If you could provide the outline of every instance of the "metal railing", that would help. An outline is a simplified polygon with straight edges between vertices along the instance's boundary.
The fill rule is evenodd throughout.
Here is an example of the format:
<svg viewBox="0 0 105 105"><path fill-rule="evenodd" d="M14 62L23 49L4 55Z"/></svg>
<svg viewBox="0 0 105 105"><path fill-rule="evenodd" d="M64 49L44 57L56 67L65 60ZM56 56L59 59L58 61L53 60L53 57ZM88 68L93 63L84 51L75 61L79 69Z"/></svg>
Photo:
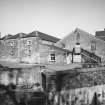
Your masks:
<svg viewBox="0 0 105 105"><path fill-rule="evenodd" d="M99 63L100 61L101 63L101 57L98 56L93 53L86 51L88 50L81 49L81 54L85 55L86 56L93 60L94 60Z"/></svg>

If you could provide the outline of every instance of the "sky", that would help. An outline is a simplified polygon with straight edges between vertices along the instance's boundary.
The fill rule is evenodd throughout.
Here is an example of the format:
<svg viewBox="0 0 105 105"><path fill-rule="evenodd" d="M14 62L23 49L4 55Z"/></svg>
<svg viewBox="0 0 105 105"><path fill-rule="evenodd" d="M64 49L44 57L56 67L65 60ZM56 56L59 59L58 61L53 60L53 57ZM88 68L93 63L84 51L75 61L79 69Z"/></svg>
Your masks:
<svg viewBox="0 0 105 105"><path fill-rule="evenodd" d="M16 34L22 32L27 34L33 31L38 31L54 36L59 38L63 38L66 34L67 35L73 31L78 27L79 28L94 35L96 31L104 30L105 26L105 0L0 0L0 28L1 36L3 36L9 34L15 35Z"/></svg>

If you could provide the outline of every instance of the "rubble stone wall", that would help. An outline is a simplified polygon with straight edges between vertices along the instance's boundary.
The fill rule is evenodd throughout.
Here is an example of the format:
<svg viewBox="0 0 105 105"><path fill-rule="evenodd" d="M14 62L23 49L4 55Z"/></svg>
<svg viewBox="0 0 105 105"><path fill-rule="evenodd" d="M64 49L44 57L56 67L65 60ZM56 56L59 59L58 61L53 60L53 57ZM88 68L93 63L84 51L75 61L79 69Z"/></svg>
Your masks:
<svg viewBox="0 0 105 105"><path fill-rule="evenodd" d="M63 87L64 85L67 89L80 88L85 87L89 87L99 85L105 84L105 70L97 70L99 71L95 71L81 72L79 73L75 76L71 77L71 75L68 75L63 78Z"/></svg>

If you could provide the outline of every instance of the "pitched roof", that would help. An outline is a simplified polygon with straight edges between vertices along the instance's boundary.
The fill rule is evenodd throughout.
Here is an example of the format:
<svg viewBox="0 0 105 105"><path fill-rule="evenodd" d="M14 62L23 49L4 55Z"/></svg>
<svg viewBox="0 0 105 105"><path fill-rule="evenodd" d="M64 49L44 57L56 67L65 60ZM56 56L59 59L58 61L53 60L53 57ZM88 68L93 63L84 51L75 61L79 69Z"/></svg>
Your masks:
<svg viewBox="0 0 105 105"><path fill-rule="evenodd" d="M94 41L96 42L96 49L95 54L103 59L101 60L104 61L105 61L105 41L102 40L87 32L78 28L76 29L71 33L64 37L64 38L57 42L57 45L60 46L63 44L65 44L65 48L71 50L75 47L76 41L76 37L78 32L80 35L80 42L81 48L82 48L90 52L91 50L91 42Z"/></svg>
<svg viewBox="0 0 105 105"><path fill-rule="evenodd" d="M63 48L62 48L58 46L54 45L45 44L43 45L50 46L61 51L68 52L66 53L71 53L73 52L67 49Z"/></svg>
<svg viewBox="0 0 105 105"><path fill-rule="evenodd" d="M60 40L59 38L52 36L46 34L38 31L34 31L30 33L25 37L34 37L38 36L40 39L53 42L55 43Z"/></svg>
<svg viewBox="0 0 105 105"><path fill-rule="evenodd" d="M17 34L8 38L8 39L12 39L21 38L25 37L27 35L24 33L17 33Z"/></svg>
<svg viewBox="0 0 105 105"><path fill-rule="evenodd" d="M1 40L5 40L13 36L9 34L1 38Z"/></svg>
<svg viewBox="0 0 105 105"><path fill-rule="evenodd" d="M38 36L40 39L53 42L55 43L60 40L60 39L53 36L48 35L44 33L38 31L34 31L28 34L23 33L19 33L13 36L8 36L10 37L5 36L3 39L6 37L8 37L5 39L12 39L21 38L34 37Z"/></svg>
<svg viewBox="0 0 105 105"><path fill-rule="evenodd" d="M96 31L96 36L104 36L105 38L105 31Z"/></svg>
<svg viewBox="0 0 105 105"><path fill-rule="evenodd" d="M105 30L103 31L96 31L95 35L96 37L101 39L105 41Z"/></svg>

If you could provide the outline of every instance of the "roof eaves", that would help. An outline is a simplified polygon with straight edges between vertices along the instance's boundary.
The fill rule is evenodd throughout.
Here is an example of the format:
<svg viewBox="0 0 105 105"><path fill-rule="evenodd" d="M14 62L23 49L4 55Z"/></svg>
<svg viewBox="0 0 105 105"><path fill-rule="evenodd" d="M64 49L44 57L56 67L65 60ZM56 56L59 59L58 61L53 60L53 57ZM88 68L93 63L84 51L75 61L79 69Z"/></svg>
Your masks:
<svg viewBox="0 0 105 105"><path fill-rule="evenodd" d="M24 38L31 37L36 37L36 32L38 31L34 31L30 33L25 36Z"/></svg>
<svg viewBox="0 0 105 105"><path fill-rule="evenodd" d="M63 51L65 52L72 53L72 51L71 51L67 49L66 49L53 45L43 44L49 46L50 46Z"/></svg>
<svg viewBox="0 0 105 105"><path fill-rule="evenodd" d="M19 33L15 35L8 38L9 39L13 39L22 38L26 36L26 34L24 33Z"/></svg>
<svg viewBox="0 0 105 105"><path fill-rule="evenodd" d="M56 43L56 42L60 40L60 39L50 35L43 33L38 31L38 36L43 40L44 40Z"/></svg>

